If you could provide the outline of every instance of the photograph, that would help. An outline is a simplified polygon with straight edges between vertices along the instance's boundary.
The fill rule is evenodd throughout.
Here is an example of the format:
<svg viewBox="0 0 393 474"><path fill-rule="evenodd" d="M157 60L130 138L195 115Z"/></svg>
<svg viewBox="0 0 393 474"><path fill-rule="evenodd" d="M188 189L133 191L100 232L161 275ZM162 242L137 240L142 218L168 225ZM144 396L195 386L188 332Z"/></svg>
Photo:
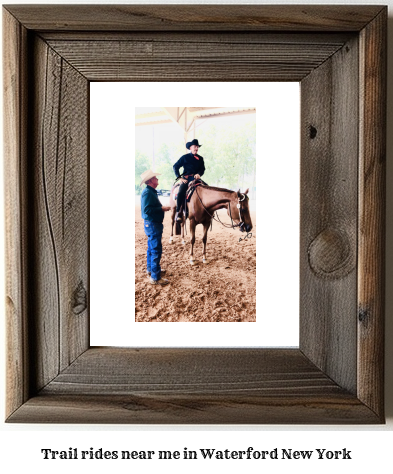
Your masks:
<svg viewBox="0 0 393 474"><path fill-rule="evenodd" d="M256 322L256 107L135 107L135 322Z"/></svg>

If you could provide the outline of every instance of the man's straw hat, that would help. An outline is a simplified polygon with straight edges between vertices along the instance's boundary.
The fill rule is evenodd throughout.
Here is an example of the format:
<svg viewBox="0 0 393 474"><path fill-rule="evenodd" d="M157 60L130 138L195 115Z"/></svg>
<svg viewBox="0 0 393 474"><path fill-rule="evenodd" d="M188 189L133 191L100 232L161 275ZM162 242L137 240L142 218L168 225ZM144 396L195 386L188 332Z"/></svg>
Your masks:
<svg viewBox="0 0 393 474"><path fill-rule="evenodd" d="M160 173L156 173L149 169L149 170L146 171L142 173L141 178L142 180L140 185L141 187L144 183L152 178L157 176L161 174Z"/></svg>

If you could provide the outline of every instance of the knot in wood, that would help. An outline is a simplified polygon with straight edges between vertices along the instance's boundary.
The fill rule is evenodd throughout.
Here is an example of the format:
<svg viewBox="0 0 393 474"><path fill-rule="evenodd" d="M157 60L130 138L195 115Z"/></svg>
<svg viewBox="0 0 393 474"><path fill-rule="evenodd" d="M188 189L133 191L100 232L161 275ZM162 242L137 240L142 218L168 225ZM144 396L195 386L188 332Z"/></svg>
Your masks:
<svg viewBox="0 0 393 474"><path fill-rule="evenodd" d="M83 282L80 282L77 287L73 294L73 313L77 315L81 313L86 309L87 305L87 293L85 288L84 287Z"/></svg>
<svg viewBox="0 0 393 474"><path fill-rule="evenodd" d="M310 125L309 127L310 139L314 139L317 135L317 130L314 126Z"/></svg>
<svg viewBox="0 0 393 474"><path fill-rule="evenodd" d="M314 273L319 276L333 279L340 278L350 273L353 269L355 265L355 259L350 240L344 231L329 228L322 231L311 243L308 248L309 264Z"/></svg>
<svg viewBox="0 0 393 474"><path fill-rule="evenodd" d="M370 312L368 309L364 308L359 308L358 315L358 319L361 324L365 327L367 327L368 322L370 318Z"/></svg>

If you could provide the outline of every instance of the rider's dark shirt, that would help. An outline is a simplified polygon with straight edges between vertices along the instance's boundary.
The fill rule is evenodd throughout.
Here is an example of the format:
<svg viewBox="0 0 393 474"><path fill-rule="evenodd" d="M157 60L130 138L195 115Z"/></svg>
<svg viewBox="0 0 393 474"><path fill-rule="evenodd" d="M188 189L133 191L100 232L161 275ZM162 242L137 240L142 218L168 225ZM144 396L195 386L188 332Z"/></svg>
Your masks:
<svg viewBox="0 0 393 474"><path fill-rule="evenodd" d="M179 168L183 167L183 175L193 175L198 174L201 176L204 174L205 170L204 160L203 157L197 154L194 156L191 152L184 155L174 164L173 169L177 178L180 176Z"/></svg>

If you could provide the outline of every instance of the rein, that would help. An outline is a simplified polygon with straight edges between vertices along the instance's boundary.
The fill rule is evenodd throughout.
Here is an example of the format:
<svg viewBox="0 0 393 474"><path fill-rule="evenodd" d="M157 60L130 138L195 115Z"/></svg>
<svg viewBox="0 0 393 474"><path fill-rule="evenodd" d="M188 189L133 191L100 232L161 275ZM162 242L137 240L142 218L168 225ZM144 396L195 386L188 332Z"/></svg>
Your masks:
<svg viewBox="0 0 393 474"><path fill-rule="evenodd" d="M236 227L240 227L241 229L244 224L245 224L242 220L242 208L240 202L244 201L246 197L246 195L241 193L242 197L243 198L238 197L238 202L237 207L239 210L239 223L234 225L231 210L230 202L228 202L229 212L230 217L231 219L231 223L230 225L222 222L219 218L217 212L216 213L217 218L214 217L214 215L211 215L204 205L198 193L198 189L196 187L195 191L201 204L205 211L210 217L218 222L224 226L224 227L229 228L235 229Z"/></svg>
<svg viewBox="0 0 393 474"><path fill-rule="evenodd" d="M174 187L178 180L182 178L185 174L186 173L183 173L179 175L175 180L172 186L173 187Z"/></svg>

